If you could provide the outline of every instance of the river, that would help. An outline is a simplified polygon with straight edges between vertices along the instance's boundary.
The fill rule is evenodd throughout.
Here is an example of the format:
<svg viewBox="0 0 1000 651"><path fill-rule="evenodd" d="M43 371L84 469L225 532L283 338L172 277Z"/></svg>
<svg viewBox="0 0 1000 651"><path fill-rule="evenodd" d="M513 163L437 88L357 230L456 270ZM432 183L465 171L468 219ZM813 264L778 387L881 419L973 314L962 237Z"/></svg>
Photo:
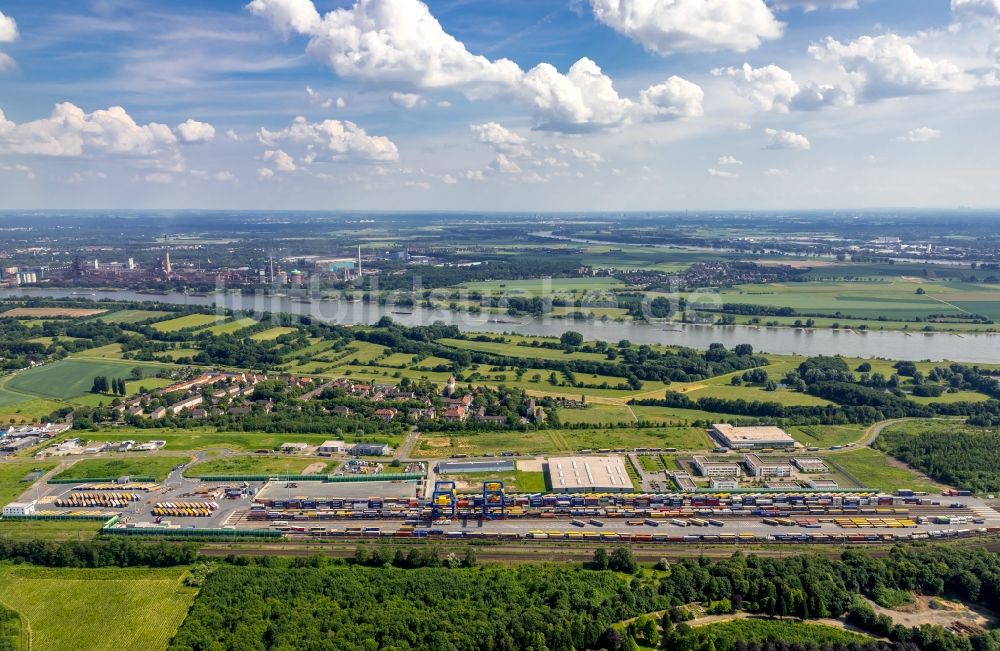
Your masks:
<svg viewBox="0 0 1000 651"><path fill-rule="evenodd" d="M716 342L731 348L740 343L751 344L755 350L777 354L840 355L854 357L992 363L1000 363L1000 334L905 333L900 331L850 331L822 329L806 330L784 327L725 326L602 321L575 321L546 317L511 317L419 308L403 308L358 302L315 300L307 302L292 297L255 294L219 293L201 296L176 293L151 295L125 290L86 292L54 288L25 288L14 290L0 290L0 298L23 296L152 301L188 305L215 305L237 311L252 311L258 314L280 312L310 316L321 321L346 325L375 323L385 315L404 325L428 325L436 321L452 324L467 332L514 332L518 334L557 336L568 330L578 331L588 340L600 339L612 342L627 339L635 343L677 345L703 349Z"/></svg>

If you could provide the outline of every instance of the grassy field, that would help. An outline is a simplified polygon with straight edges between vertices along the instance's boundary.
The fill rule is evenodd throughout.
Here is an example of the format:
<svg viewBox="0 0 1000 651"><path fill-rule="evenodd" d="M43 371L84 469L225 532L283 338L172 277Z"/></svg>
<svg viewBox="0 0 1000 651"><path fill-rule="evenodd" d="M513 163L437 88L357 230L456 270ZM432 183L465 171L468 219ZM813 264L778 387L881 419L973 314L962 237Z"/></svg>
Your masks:
<svg viewBox="0 0 1000 651"><path fill-rule="evenodd" d="M324 464L324 468L312 474L323 474L329 471L330 464L324 459L294 456L265 456L234 456L211 460L193 464L184 470L184 475L190 477L200 477L212 475L300 474L309 466L316 463Z"/></svg>
<svg viewBox="0 0 1000 651"><path fill-rule="evenodd" d="M171 312L152 310L125 309L98 316L97 318L108 323L135 323L149 319L156 318L163 318L171 315Z"/></svg>
<svg viewBox="0 0 1000 651"><path fill-rule="evenodd" d="M593 290L604 290L621 286L622 282L613 278L602 277L598 278L553 278L518 280L506 280L463 283L459 286L471 291L477 291L488 294L497 294L510 293L538 295L551 292L568 293L580 293Z"/></svg>
<svg viewBox="0 0 1000 651"><path fill-rule="evenodd" d="M4 504L14 500L32 485L34 478L34 471L38 470L47 471L55 467L58 462L49 460L45 461L25 460L6 460L0 464L0 503ZM31 481L23 481L30 476Z"/></svg>
<svg viewBox="0 0 1000 651"><path fill-rule="evenodd" d="M175 456L136 456L125 458L103 459L86 459L79 461L57 475L58 479L65 479L84 480L92 478L114 478L127 475L154 477L157 481L162 481L174 466L189 461L189 457Z"/></svg>
<svg viewBox="0 0 1000 651"><path fill-rule="evenodd" d="M223 318L217 315L209 314L189 314L187 315L155 323L151 327L160 332L173 332L190 328L199 328L215 324Z"/></svg>
<svg viewBox="0 0 1000 651"><path fill-rule="evenodd" d="M10 378L6 385L10 390L39 397L65 400L88 393L93 383L94 377L102 375L110 378L130 378L132 368L141 368L146 375L153 375L158 368L141 362L117 363L110 361L85 360L76 358L65 359L21 372Z"/></svg>
<svg viewBox="0 0 1000 651"><path fill-rule="evenodd" d="M474 473L444 474L440 477L455 481L457 485L457 493L482 493L483 482L491 480L501 480L504 484L505 493L524 493L545 492L549 490L543 472L514 470L505 472L484 472Z"/></svg>
<svg viewBox="0 0 1000 651"><path fill-rule="evenodd" d="M254 319L247 317L246 318L236 319L221 323L205 328L198 330L199 334L203 332L208 332L215 335L231 334L248 327L255 325L258 322Z"/></svg>
<svg viewBox="0 0 1000 651"><path fill-rule="evenodd" d="M704 449L711 445L703 430L685 427L627 428L603 428L579 430L544 430L532 432L491 432L453 436L430 434L422 435L419 443L413 452L414 456L425 457L438 457L459 454L477 455L507 451L515 451L525 454L545 454L574 452L581 449L631 449L637 447L674 447L680 449Z"/></svg>
<svg viewBox="0 0 1000 651"><path fill-rule="evenodd" d="M38 420L62 407L62 403L46 398L37 398L29 395L13 392L0 387L0 423L6 424L11 422L24 423Z"/></svg>
<svg viewBox="0 0 1000 651"><path fill-rule="evenodd" d="M893 492L901 488L907 488L919 491L935 492L939 487L929 480L921 479L917 474L880 452L870 448L861 448L839 453L831 454L827 458L851 475L865 487L876 488L884 491Z"/></svg>
<svg viewBox="0 0 1000 651"><path fill-rule="evenodd" d="M761 644L778 640L789 645L822 645L862 643L873 639L865 635L817 623L755 619L739 619L731 621L694 627L694 632L697 638L706 644L709 639L714 639L714 647L720 651L732 651L738 642Z"/></svg>
<svg viewBox="0 0 1000 651"><path fill-rule="evenodd" d="M0 520L0 537L15 540L47 540L51 541L74 540L88 540L94 538L104 523L98 521L64 520Z"/></svg>
<svg viewBox="0 0 1000 651"><path fill-rule="evenodd" d="M800 443L807 447L830 447L838 445L844 445L857 441L863 437L866 430L864 425L817 425L813 426L789 426L784 429Z"/></svg>
<svg viewBox="0 0 1000 651"><path fill-rule="evenodd" d="M186 568L157 569L57 569L22 567L7 567L0 571L0 602L20 615L26 629L30 631L30 648L39 651L58 651L66 649L85 651L121 651L127 649L157 651L165 649L192 604L198 590L182 586Z"/></svg>
<svg viewBox="0 0 1000 651"><path fill-rule="evenodd" d="M283 443L292 441L306 443L310 445L318 445L333 437L325 434L278 434L254 432L217 432L214 428L208 427L185 429L166 428L160 429L141 429L121 427L86 434L86 438L96 441L118 441L131 440L141 443L153 440L166 440L165 451L179 453L213 449L227 449L235 451L255 451L259 449L275 450ZM396 448L401 443L401 436L371 435L365 437L365 441L374 441L385 442Z"/></svg>
<svg viewBox="0 0 1000 651"><path fill-rule="evenodd" d="M277 326L251 335L250 338L257 341L268 341L276 339L282 335L294 332L294 328L281 326Z"/></svg>
<svg viewBox="0 0 1000 651"><path fill-rule="evenodd" d="M483 342L441 338L436 343L472 351L487 352L500 355L533 359L560 360L568 360L605 361L607 356L597 353L585 353L579 352L567 353L562 350L538 347L522 346L513 343Z"/></svg>

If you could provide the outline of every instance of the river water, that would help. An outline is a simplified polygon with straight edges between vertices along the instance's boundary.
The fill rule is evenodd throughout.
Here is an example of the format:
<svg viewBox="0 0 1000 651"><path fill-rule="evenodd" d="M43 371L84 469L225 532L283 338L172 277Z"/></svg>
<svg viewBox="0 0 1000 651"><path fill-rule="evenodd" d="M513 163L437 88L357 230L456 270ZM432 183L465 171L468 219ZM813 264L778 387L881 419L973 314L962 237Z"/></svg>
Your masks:
<svg viewBox="0 0 1000 651"><path fill-rule="evenodd" d="M346 325L371 324L386 316L405 325L428 325L438 321L455 325L464 331L556 336L568 330L580 332L585 339L615 342L625 338L634 343L677 345L705 349L712 343L721 343L729 348L742 343L751 344L755 350L779 354L825 355L912 360L1000 363L1000 334L905 333L898 331L879 331L857 332L823 329L808 330L785 327L718 326L668 323L577 321L547 317L511 317L419 308L407 308L358 302L299 299L285 296L221 292L202 296L177 293L151 295L124 290L87 292L53 288L26 289L0 290L0 297L70 297L97 300L151 301L187 305L213 305L237 311L252 311L258 314L281 312L310 316L321 321Z"/></svg>

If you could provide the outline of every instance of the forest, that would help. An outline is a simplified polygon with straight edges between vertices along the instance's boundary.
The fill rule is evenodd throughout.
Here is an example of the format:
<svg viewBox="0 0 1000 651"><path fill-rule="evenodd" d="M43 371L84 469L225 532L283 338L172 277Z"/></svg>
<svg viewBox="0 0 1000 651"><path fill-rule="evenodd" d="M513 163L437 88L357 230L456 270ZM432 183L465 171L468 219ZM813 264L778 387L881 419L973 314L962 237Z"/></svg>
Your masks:
<svg viewBox="0 0 1000 651"><path fill-rule="evenodd" d="M979 431L953 427L949 428L942 426L941 430L915 433L887 430L875 441L874 446L892 456L917 468L939 482L978 493L1000 492L1000 432L987 430Z"/></svg>
<svg viewBox="0 0 1000 651"><path fill-rule="evenodd" d="M993 632L962 639L936 627L908 628L874 615L858 595L873 599L887 589L946 595L971 603L995 605L1000 597L1000 556L980 549L896 547L880 559L860 550L848 550L837 560L814 555L768 558L735 554L726 560L686 559L673 563L661 560L653 571L628 564L629 550L617 550L583 569L560 566L470 567L468 562L449 563L451 569L426 563L409 565L404 557L373 568L371 553L352 565L324 558L296 559L280 567L243 561L222 565L212 572L171 646L172 651L211 649L304 649L335 648L347 651L374 649L454 651L634 649L637 642L660 648L705 651L721 648L692 634L685 605L698 601L717 612L746 611L776 618L846 617L890 642L876 647L918 651L994 651L1000 648L1000 638ZM658 625L623 626L621 622L659 612ZM615 570L594 569L613 559Z"/></svg>

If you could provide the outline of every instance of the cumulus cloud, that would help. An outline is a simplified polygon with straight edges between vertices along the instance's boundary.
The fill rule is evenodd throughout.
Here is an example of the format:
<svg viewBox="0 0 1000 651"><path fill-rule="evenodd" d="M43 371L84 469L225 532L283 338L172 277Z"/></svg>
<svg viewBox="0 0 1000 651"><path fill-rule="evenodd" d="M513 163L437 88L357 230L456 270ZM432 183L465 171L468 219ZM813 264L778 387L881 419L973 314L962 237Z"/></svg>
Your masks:
<svg viewBox="0 0 1000 651"><path fill-rule="evenodd" d="M0 10L0 43L8 43L16 41L19 36L17 25L15 20L11 17L7 16Z"/></svg>
<svg viewBox="0 0 1000 651"><path fill-rule="evenodd" d="M928 127L919 127L910 130L905 134L896 138L895 140L916 143L920 143L925 142L939 138L942 135L940 130Z"/></svg>
<svg viewBox="0 0 1000 651"><path fill-rule="evenodd" d="M602 157L598 153L584 149L556 144L551 145L529 141L526 137L507 128L495 121L470 125L470 130L479 142L485 144L493 150L494 158L485 169L471 176L468 172L463 176L468 180L482 181L488 177L506 175L523 182L538 183L545 182L555 175L565 175L567 168L584 165L590 168L602 162Z"/></svg>
<svg viewBox="0 0 1000 651"><path fill-rule="evenodd" d="M717 163L718 165L733 166L739 166L743 165L743 162L730 155L723 155L718 158Z"/></svg>
<svg viewBox="0 0 1000 651"><path fill-rule="evenodd" d="M810 81L801 86L795 80L790 72L776 65L771 65L755 68L745 62L742 67L715 68L711 73L716 76L727 76L734 80L738 93L752 103L758 110L786 112L790 109L803 110L815 110L831 106L847 106L853 104L854 98L850 91L834 86L820 85Z"/></svg>
<svg viewBox="0 0 1000 651"><path fill-rule="evenodd" d="M275 132L262 127L257 134L259 142L268 148L261 158L270 165L271 175L257 173L261 179L273 177L273 171L288 172L309 168L313 163L338 162L342 161L357 162L395 162L399 158L397 146L387 137L370 135L362 128L350 121L328 120L312 123L302 116L295 118L290 127ZM291 148L300 153L297 160L284 149Z"/></svg>
<svg viewBox="0 0 1000 651"><path fill-rule="evenodd" d="M174 169L184 167L177 148L178 136L166 125L157 123L139 124L121 107L113 107L88 113L69 102L56 105L49 117L19 124L12 122L0 110L0 154L63 157L82 157L115 156L131 158L148 165Z"/></svg>
<svg viewBox="0 0 1000 651"><path fill-rule="evenodd" d="M700 88L675 76L662 84L649 87L637 101L619 96L611 80L591 59L581 58L564 75L549 63L541 63L526 72L510 59L493 60L470 53L463 43L447 33L421 0L357 0L352 7L336 9L321 17L310 0L254 0L247 5L249 11L268 20L281 34L297 33L308 37L307 51L330 66L340 76L392 89L403 106L416 101L407 96L434 90L457 90L470 99L508 99L533 110L537 128L565 132L580 132L620 127L634 120L651 120L702 115Z"/></svg>
<svg viewBox="0 0 1000 651"><path fill-rule="evenodd" d="M30 166L22 164L16 164L10 165L4 164L0 164L0 171L7 172L22 173L27 180L36 180L36 175Z"/></svg>
<svg viewBox="0 0 1000 651"><path fill-rule="evenodd" d="M781 38L784 25L777 20L762 0L589 0L596 19L617 32L637 42L649 51L664 55L680 52L711 52L723 50L746 51L759 47L763 41Z"/></svg>
<svg viewBox="0 0 1000 651"><path fill-rule="evenodd" d="M895 34L889 33L878 36L863 36L849 43L843 43L831 37L820 43L812 44L808 51L818 60L836 62L851 77L860 95L870 100L935 92L971 90L976 84L975 79L955 64L947 60L936 60L919 55L907 40Z"/></svg>
<svg viewBox="0 0 1000 651"><path fill-rule="evenodd" d="M805 136L791 131L766 128L767 141L766 148L774 150L787 149L792 149L807 150L811 149L811 144Z"/></svg>
<svg viewBox="0 0 1000 651"><path fill-rule="evenodd" d="M717 178L724 178L729 179L738 178L739 174L732 172L721 170L714 168L709 168L707 172L709 176Z"/></svg>
<svg viewBox="0 0 1000 651"><path fill-rule="evenodd" d="M759 110L775 110L787 111L792 100L799 92L799 86L794 80L790 72L776 65L769 65L754 69L749 63L744 63L742 67L717 68L712 71L713 75L730 77L734 79L739 93L747 99Z"/></svg>
<svg viewBox="0 0 1000 651"><path fill-rule="evenodd" d="M807 12L823 9L854 9L858 7L858 0L770 0L770 4L772 8L779 11L783 11L795 9L800 9Z"/></svg>
<svg viewBox="0 0 1000 651"><path fill-rule="evenodd" d="M241 139L240 137L234 129L228 129L225 134L228 139L235 142L239 142Z"/></svg>
<svg viewBox="0 0 1000 651"><path fill-rule="evenodd" d="M1000 21L1000 0L951 0L951 10L956 18L983 21L987 22Z"/></svg>
<svg viewBox="0 0 1000 651"><path fill-rule="evenodd" d="M390 101L396 106L407 109L411 109L416 107L425 103L422 97L418 94L414 93L392 92L390 95Z"/></svg>
<svg viewBox="0 0 1000 651"><path fill-rule="evenodd" d="M237 182L238 180L236 176L231 172L227 170L223 170L215 173L213 177L216 181L223 182Z"/></svg>
<svg viewBox="0 0 1000 651"><path fill-rule="evenodd" d="M209 142L215 138L215 128L210 124L189 119L177 126L176 131L180 142L187 144L193 144Z"/></svg>
<svg viewBox="0 0 1000 651"><path fill-rule="evenodd" d="M765 176L770 177L784 177L789 175L789 171L785 169L775 168L770 168L765 170L761 173Z"/></svg>

